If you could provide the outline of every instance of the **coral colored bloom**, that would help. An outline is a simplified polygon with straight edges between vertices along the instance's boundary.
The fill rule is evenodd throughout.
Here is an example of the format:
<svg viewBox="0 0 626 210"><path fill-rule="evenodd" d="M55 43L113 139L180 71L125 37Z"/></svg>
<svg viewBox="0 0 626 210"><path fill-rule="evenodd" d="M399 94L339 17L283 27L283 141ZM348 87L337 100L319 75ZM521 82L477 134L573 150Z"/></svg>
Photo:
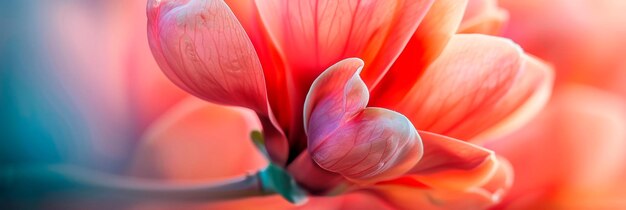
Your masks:
<svg viewBox="0 0 626 210"><path fill-rule="evenodd" d="M455 0L335 1L279 1L155 0L148 2L148 35L152 51L160 67L174 83L191 94L211 102L248 108L256 113L263 128L271 161L287 169L309 193L316 195L341 192L339 187L349 186L344 196L333 198L311 198L311 204L322 203L324 199L346 202L350 200L369 200L376 205L400 208L423 207L439 208L486 207L496 202L511 183L511 171L506 160L497 157L493 152L474 143L479 140L505 133L526 120L541 107L549 95L552 77L550 68L524 53L519 46L506 39L478 34L455 34L459 29L468 2ZM190 125L182 127L170 122L159 126L139 153L134 170L140 175L146 167L163 178L178 178L171 173L184 165L158 163L165 160L179 163L200 160L211 155L208 151L195 157L163 146L178 141L186 145L184 137L201 138L193 134L183 135L186 128L194 128L193 112L184 112L177 119ZM247 202L258 206L271 201L258 198Z"/></svg>

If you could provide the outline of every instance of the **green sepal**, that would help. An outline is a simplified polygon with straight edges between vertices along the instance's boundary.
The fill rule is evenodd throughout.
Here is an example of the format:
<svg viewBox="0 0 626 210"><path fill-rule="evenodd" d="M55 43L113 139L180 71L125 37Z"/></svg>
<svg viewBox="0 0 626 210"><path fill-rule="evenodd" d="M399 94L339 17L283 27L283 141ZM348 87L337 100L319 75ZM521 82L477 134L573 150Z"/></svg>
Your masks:
<svg viewBox="0 0 626 210"><path fill-rule="evenodd" d="M270 159L269 155L265 147L265 141L263 135L260 131L255 130L251 132L250 136L254 144L268 160Z"/></svg>
<svg viewBox="0 0 626 210"><path fill-rule="evenodd" d="M278 166L271 162L271 160L265 146L265 141L263 135L260 131L252 131L250 136L254 144L269 161L269 165L258 173L263 190L269 193L276 192L293 204L301 204L306 202L307 200L306 192L300 188L293 177L281 167Z"/></svg>
<svg viewBox="0 0 626 210"><path fill-rule="evenodd" d="M282 168L270 163L266 168L259 172L259 176L260 178L262 187L264 190L276 192L290 202L296 204L304 204L307 200L306 192L299 187L294 179Z"/></svg>

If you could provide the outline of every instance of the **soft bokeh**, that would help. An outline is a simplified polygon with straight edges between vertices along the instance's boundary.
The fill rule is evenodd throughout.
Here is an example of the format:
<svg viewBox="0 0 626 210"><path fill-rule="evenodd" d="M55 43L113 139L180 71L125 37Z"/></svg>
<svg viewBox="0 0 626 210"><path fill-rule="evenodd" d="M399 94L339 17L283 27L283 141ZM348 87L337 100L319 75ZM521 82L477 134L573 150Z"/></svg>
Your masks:
<svg viewBox="0 0 626 210"><path fill-rule="evenodd" d="M250 144L245 133L237 133L229 124L247 131L261 127L251 110L219 106L195 99L177 87L163 75L150 52L146 31L146 1L102 0L8 0L0 3L0 120L0 164L7 165L22 163L70 163L113 173L125 173L130 164L149 163L149 169L130 173L174 183L215 180L255 170L267 164ZM491 135L483 136L486 146L511 162L515 176L513 186L497 209L610 209L626 207L626 150L626 62L623 58L626 51L626 0L499 0L470 0L471 11L482 11L466 13L459 32L495 34L511 38L525 50L555 68L557 81L553 96L546 108L528 124L513 133L490 140ZM383 195L365 192L354 193L339 197L319 197L311 199L309 208L391 208L388 204L376 199L381 196L415 199L407 196L422 193L392 187ZM123 203L78 202L71 197L45 203L64 210L67 204L78 209L117 208L128 207ZM270 209L293 207L279 196L250 199L247 203ZM207 208L205 204L142 203L134 208ZM141 143L165 152L157 154L136 154L135 149ZM180 144L149 144L159 138L176 138L191 140ZM446 195L448 199L469 203L474 198L463 195ZM236 207L238 202L225 202L216 207ZM136 155L144 159L129 161ZM238 140L223 143L226 138ZM218 135L219 131L234 135ZM216 155L225 160L216 162ZM33 208L43 207L34 203Z"/></svg>
<svg viewBox="0 0 626 210"><path fill-rule="evenodd" d="M622 55L626 50L626 43L623 38L626 33L626 16L623 12L626 8L626 2L617 0L552 0L548 1L536 0L527 1L501 0L499 5L508 11L510 18L509 22L503 31L503 35L519 43L527 50L554 66L556 71L556 89L550 103L540 116L527 126L507 137L512 145L493 144L493 149L511 160L516 172L516 180L511 191L498 209L621 209L626 207L624 200L626 183L623 178L626 174L625 141L624 132L626 128L624 112L626 93L626 64ZM533 151L532 155L520 151Z"/></svg>
<svg viewBox="0 0 626 210"><path fill-rule="evenodd" d="M511 0L500 0L500 5L509 12L510 20L503 35L512 39L521 45L529 52L553 64L558 72L557 77L557 83L568 83L575 82L594 86L626 96L626 62L623 55L626 51L626 13L626 1L618 0L527 0L523 1Z"/></svg>
<svg viewBox="0 0 626 210"><path fill-rule="evenodd" d="M41 159L48 159L45 153L56 154L66 161L78 162L98 168L115 170L120 168L147 125L164 111L186 95L167 80L160 72L150 53L145 34L145 3L141 1L76 1L10 1L2 6L2 21L6 26L2 33L3 64L2 71L3 99L9 107L2 110L9 116L3 117L5 121L9 141L2 148L8 151L4 156L14 152L17 157ZM32 151L40 145L40 151ZM14 147L24 144L19 150Z"/></svg>

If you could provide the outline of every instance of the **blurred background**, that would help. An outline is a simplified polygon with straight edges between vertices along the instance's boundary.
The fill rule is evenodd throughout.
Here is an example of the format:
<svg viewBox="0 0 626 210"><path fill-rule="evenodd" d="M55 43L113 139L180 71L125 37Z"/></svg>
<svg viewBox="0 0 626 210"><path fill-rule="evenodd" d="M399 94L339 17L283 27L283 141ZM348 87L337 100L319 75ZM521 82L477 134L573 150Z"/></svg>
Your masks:
<svg viewBox="0 0 626 210"><path fill-rule="evenodd" d="M68 163L112 173L123 173L141 136L155 119L188 95L177 88L163 76L151 55L146 36L145 0L2 0L0 4L0 128L0 161L2 165L60 163ZM506 137L517 149L494 143L490 147L511 160L516 170L516 182L514 189L505 200L506 205L528 207L543 202L558 206L561 201L575 206L625 206L626 192L614 188L626 188L626 113L624 103L626 94L626 0L500 0L497 7L507 12L507 20L500 35L512 39L528 52L544 60L556 69L556 82L553 98L547 108L529 125ZM517 152L525 147L537 152L533 154Z"/></svg>

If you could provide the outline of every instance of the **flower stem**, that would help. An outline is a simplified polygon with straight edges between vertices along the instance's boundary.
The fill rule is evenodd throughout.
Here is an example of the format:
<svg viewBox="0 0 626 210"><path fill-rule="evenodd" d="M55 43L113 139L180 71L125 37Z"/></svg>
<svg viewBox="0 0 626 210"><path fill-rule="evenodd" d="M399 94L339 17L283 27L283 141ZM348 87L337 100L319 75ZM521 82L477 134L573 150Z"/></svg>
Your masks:
<svg viewBox="0 0 626 210"><path fill-rule="evenodd" d="M6 189L10 196L31 196L61 192L75 192L79 195L88 195L92 193L102 195L132 199L153 199L164 201L197 200L202 201L228 200L253 196L262 196L276 193L272 190L264 189L258 173L243 176L216 182L192 184L173 184L143 179L113 175L69 165L38 165L36 166L25 166L3 167L0 171L0 189Z"/></svg>

